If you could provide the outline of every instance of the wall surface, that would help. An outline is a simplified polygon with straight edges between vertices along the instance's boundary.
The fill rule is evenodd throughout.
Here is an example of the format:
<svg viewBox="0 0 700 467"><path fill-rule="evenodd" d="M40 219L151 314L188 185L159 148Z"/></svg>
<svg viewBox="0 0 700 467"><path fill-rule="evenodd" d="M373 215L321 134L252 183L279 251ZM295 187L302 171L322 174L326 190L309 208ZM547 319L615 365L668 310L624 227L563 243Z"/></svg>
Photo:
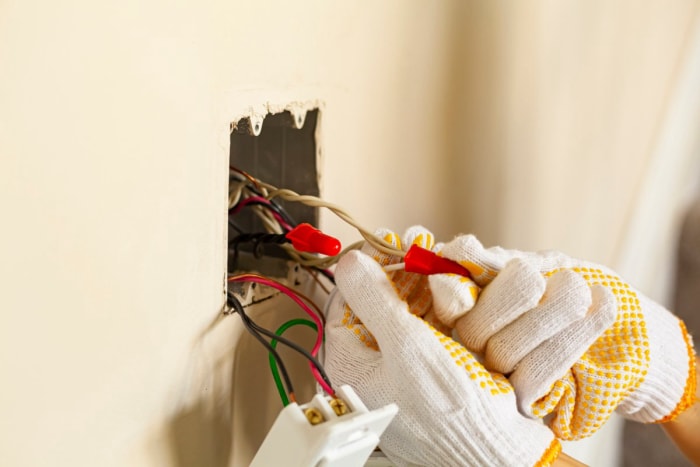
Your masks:
<svg viewBox="0 0 700 467"><path fill-rule="evenodd" d="M222 306L229 124L242 115L295 102L322 101L323 184L329 199L343 204L368 226L388 225L400 229L419 221L444 230L448 220L433 209L440 191L429 154L440 154L441 111L447 39L441 32L450 6L426 7L420 2L227 2L93 2L77 0L58 3L3 0L0 4L0 179L3 220L0 247L0 357L3 387L0 393L0 465L108 466L198 465L226 465L230 452L230 385L236 322L216 319ZM348 240L357 238L353 232L328 219L329 228Z"/></svg>
<svg viewBox="0 0 700 467"><path fill-rule="evenodd" d="M539 0L523 2L460 2L454 18L458 25L452 85L456 101L452 149L454 194L463 201L463 216L454 216L453 230L474 230L488 242L526 249L556 249L609 264L617 263L632 233L631 218L645 187L673 102L682 98L693 112L682 120L687 123L699 121L693 95L678 96L676 90L686 61L697 61L694 49L688 46L697 27L698 2L693 0L664 1L560 2ZM683 167L685 173L697 176L689 160L698 160L697 153L687 147L664 154L663 158ZM680 144L697 144L692 132L685 129L675 137Z"/></svg>
<svg viewBox="0 0 700 467"><path fill-rule="evenodd" d="M0 465L77 466L227 465L231 455L231 372L238 322L219 317L223 300L229 124L244 115L262 114L294 103L320 105L321 185L325 197L346 207L367 227L387 226L399 230L420 222L444 238L459 231L475 231L488 242L523 248L557 248L608 262L616 261L628 234L626 228L652 155L697 13L697 1L659 2L516 2L320 1L115 2L6 0L0 2L0 208L3 218L0 247L0 412ZM357 238L352 230L324 213L321 224L345 241ZM683 154L688 161L694 147L688 143Z"/></svg>

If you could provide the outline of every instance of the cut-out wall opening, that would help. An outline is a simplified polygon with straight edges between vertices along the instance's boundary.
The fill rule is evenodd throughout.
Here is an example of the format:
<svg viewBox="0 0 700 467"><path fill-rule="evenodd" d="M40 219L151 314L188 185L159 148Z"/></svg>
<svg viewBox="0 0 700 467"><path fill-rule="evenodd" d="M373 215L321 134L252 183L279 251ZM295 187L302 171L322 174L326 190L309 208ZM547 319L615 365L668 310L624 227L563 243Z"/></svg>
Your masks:
<svg viewBox="0 0 700 467"><path fill-rule="evenodd" d="M316 134L319 112L316 108L305 113L285 111L277 114L269 114L262 119L244 118L232 124L230 147L230 166L240 169L263 181L281 188L287 188L302 194L319 196L319 189L317 167L317 149ZM246 270L252 261L265 268L274 268L274 264L268 258L287 258L286 254L279 246L272 244L263 244L254 252L252 245L241 244L238 256L229 251L227 271L231 272L235 270ZM265 231L264 225L251 209L243 208L229 224L228 239L232 238L242 231L252 233ZM304 222L318 226L318 209L298 203L288 202L278 199L276 200L297 223ZM236 183L236 176L230 176L229 183ZM249 258L255 252L254 258Z"/></svg>

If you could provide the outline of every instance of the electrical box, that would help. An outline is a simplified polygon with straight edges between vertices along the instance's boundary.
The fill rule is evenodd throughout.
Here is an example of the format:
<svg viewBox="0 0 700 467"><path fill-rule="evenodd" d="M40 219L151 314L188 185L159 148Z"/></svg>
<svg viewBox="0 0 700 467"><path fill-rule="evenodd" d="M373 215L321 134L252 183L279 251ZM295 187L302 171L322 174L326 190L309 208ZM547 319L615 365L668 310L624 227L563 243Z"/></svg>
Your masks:
<svg viewBox="0 0 700 467"><path fill-rule="evenodd" d="M317 168L318 144L316 138L319 109L314 109L306 112L295 112L287 111L268 115L263 119L244 118L233 124L230 141L230 166L235 167L251 174L257 178L273 185L290 189L301 194L319 196L319 180ZM318 209L301 204L278 201L296 222L318 226ZM263 231L263 224L251 211L243 210L235 216L237 225L247 231ZM258 256L286 258L286 254L276 245L263 245ZM229 255L229 271L247 269L247 264L234 264L233 255ZM250 252L250 247L243 245L240 249ZM234 234L229 226L229 237Z"/></svg>

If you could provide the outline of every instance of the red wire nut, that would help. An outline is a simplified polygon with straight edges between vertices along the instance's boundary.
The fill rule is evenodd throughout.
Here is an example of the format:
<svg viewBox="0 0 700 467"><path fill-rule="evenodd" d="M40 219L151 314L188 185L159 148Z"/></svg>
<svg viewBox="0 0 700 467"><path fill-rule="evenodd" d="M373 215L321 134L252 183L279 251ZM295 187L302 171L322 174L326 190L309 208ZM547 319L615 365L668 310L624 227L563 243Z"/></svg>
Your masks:
<svg viewBox="0 0 700 467"><path fill-rule="evenodd" d="M440 256L433 252L416 245L412 245L407 252L404 259L404 271L427 275L451 273L471 278L471 276L468 270L456 262Z"/></svg>
<svg viewBox="0 0 700 467"><path fill-rule="evenodd" d="M323 254L329 256L335 256L341 251L341 244L339 240L323 233L306 222L298 225L286 234L285 236L292 244L295 249L302 252L317 253Z"/></svg>

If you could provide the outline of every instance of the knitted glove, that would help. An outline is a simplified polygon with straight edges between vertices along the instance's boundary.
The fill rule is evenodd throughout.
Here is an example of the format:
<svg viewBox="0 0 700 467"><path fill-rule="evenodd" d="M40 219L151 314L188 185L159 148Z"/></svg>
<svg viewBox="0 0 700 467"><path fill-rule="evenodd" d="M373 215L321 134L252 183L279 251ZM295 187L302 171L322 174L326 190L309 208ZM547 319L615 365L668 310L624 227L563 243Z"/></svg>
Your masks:
<svg viewBox="0 0 700 467"><path fill-rule="evenodd" d="M485 287L477 304L457 322L456 331L467 349L484 354L486 368L510 374L509 379L515 388L521 413L540 418L553 413L550 425L559 438L578 439L594 433L615 410L626 418L646 423L669 421L694 403L695 391L695 356L691 340L682 321L626 283L612 271L602 266L574 259L557 252L529 253L498 248L484 249L476 238L470 235L456 238L442 249L441 254L460 263L469 270L478 284ZM542 296L542 284L537 275L546 279L546 290ZM522 267L519 271L510 267L511 262L521 263ZM443 276L443 282L456 279Z"/></svg>
<svg viewBox="0 0 700 467"><path fill-rule="evenodd" d="M513 388L503 376L488 372L465 348L430 325L417 315L430 317L434 311L425 277L402 272L387 275L377 261L361 252L350 252L340 261L336 270L337 287L328 304L325 368L335 384L350 384L370 409L394 402L399 406L399 413L382 437L380 448L397 465L455 466L462 465L502 465L515 466L550 465L559 453L560 447L552 432L539 422L523 417L517 410ZM398 260L374 253L384 263ZM417 241L427 240L427 234Z"/></svg>

